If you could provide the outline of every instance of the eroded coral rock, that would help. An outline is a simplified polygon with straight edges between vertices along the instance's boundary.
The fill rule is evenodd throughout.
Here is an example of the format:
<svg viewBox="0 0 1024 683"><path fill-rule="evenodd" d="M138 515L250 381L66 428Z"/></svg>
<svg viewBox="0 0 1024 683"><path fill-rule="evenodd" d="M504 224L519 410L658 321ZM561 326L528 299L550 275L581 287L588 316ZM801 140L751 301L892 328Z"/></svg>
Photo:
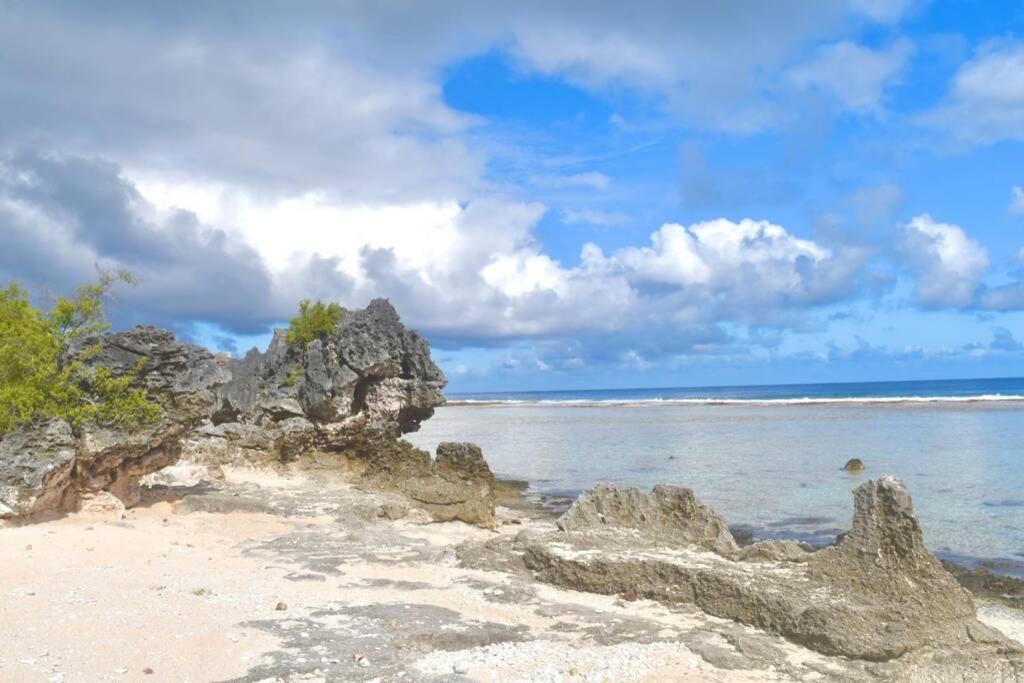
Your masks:
<svg viewBox="0 0 1024 683"><path fill-rule="evenodd" d="M390 482L390 487L399 490L426 510L437 521L459 520L492 529L495 524L495 479L478 446L471 443L446 442L438 445L436 459L431 463L428 454L419 451L428 458L419 457L422 469L419 473L400 477Z"/></svg>
<svg viewBox="0 0 1024 683"><path fill-rule="evenodd" d="M579 496L557 522L559 528L564 531L578 531L608 527L642 530L644 533L708 549L726 556L734 556L739 549L723 518L716 512L699 501L691 489L668 485L656 485L648 495L635 488L620 489L613 485L599 485Z"/></svg>
<svg viewBox="0 0 1024 683"><path fill-rule="evenodd" d="M67 353L88 367L106 367L119 374L138 370L137 381L161 407L159 421L129 432L86 424L73 433L68 425L58 421L29 426L6 435L0 443L0 517L21 517L46 510L67 511L77 509L81 498L105 492L129 507L140 499L140 480L176 485L177 478L152 474L180 461L189 468L189 483L218 478L222 466L265 468L305 468L332 472L356 479L365 487L398 492L439 520L458 519L489 527L494 525L494 480L478 447L468 444L443 444L436 460L400 439L401 435L413 431L443 403L444 375L431 359L429 345L418 333L405 329L391 304L378 298L363 310L348 311L333 332L304 346L288 344L284 330L277 330L266 352L250 351L243 359L216 357L199 347L178 343L170 332L149 327L80 339Z"/></svg>
<svg viewBox="0 0 1024 683"><path fill-rule="evenodd" d="M927 551L909 495L900 481L887 477L861 485L856 491L853 528L838 545L809 554L786 544L754 544L738 559L706 552L707 545L698 539L685 547L663 532L664 516L651 513L651 497L617 496L605 512L588 505L588 515L572 514L573 524L562 523L563 531L525 538L519 545L526 565L540 580L575 589L610 594L635 591L639 596L668 602L694 604L707 613L771 631L825 654L881 663L905 656L933 658L944 649L957 652L960 662L1002 675L1023 670L1021 648L977 621L972 599ZM607 524L609 519L626 521L622 524ZM632 500L636 510L626 509Z"/></svg>
<svg viewBox="0 0 1024 683"><path fill-rule="evenodd" d="M71 488L71 469L74 462L76 442L70 425L61 420L49 420L26 425L9 432L0 439L0 519L16 519L51 510L62 511L68 509L74 494Z"/></svg>
<svg viewBox="0 0 1024 683"><path fill-rule="evenodd" d="M67 350L67 359L80 361L86 368L108 367L118 374L137 370L137 381L161 407L158 422L128 432L86 424L74 433L69 424L59 420L43 421L18 428L0 438L0 516L24 518L49 512L66 512L78 509L83 498L103 493L112 495L129 507L138 501L139 479L178 460L182 439L208 416L213 404L213 388L229 379L227 373L211 354L200 347L178 343L171 332L151 327L136 327L130 331L80 338Z"/></svg>

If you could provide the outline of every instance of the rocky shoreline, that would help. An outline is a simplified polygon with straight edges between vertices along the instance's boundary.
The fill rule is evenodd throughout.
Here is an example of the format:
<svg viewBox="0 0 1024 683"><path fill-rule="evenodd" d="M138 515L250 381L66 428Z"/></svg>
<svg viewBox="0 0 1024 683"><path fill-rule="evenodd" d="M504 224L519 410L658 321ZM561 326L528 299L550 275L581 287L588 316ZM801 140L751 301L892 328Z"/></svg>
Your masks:
<svg viewBox="0 0 1024 683"><path fill-rule="evenodd" d="M1019 585L942 564L928 551L907 488L891 476L868 481L854 492L852 529L827 548L790 541L737 542L726 521L687 488L659 484L649 493L603 485L581 494L559 516L523 496L527 483L496 480L478 446L443 442L433 456L401 440L443 403L444 376L432 361L426 340L403 327L391 305L380 299L361 311L348 311L332 334L303 346L289 345L282 330L264 353L254 350L237 361L177 342L169 332L145 327L85 340L67 353L90 367L139 368L138 381L160 403L160 420L130 433L51 420L28 425L0 438L0 521L10 528L0 531L0 581L12 588L0 622L0 636L20 646L0 655L0 678L7 680L235 680L239 681L426 680L1016 680L1024 676L1024 634L1018 614ZM115 620L142 622L133 649L110 649L105 636ZM182 643L153 650L152 606L178 629ZM998 595L1003 605L978 604L965 587ZM230 654L195 660L213 638ZM227 644L217 640L221 632L237 636ZM107 671L112 656L126 663Z"/></svg>

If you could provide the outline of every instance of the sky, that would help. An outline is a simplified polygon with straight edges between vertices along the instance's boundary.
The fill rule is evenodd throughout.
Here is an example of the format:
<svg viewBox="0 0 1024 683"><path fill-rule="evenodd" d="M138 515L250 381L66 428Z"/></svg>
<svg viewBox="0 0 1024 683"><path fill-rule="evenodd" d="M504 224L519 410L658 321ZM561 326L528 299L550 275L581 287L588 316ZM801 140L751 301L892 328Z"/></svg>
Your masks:
<svg viewBox="0 0 1024 683"><path fill-rule="evenodd" d="M41 306L103 270L130 269L140 283L118 291L109 311L116 327L145 323L170 327L182 339L234 354L268 342L273 327L285 325L305 297L356 307L386 296L408 324L427 336L454 392L1024 376L1024 3L1006 0L849 0L561 2L375 1L209 2L0 0L0 282L21 281Z"/></svg>

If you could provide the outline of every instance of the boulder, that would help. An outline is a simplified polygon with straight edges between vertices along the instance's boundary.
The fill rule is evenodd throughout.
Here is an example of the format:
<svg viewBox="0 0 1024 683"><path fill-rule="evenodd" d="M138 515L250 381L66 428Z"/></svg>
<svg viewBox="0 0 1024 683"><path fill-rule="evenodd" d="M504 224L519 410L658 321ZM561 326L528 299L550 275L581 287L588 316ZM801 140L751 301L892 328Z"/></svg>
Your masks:
<svg viewBox="0 0 1024 683"><path fill-rule="evenodd" d="M667 534L665 509L651 501L656 497L588 492L581 498L616 501L600 510L587 502L560 523L562 531L524 537L516 550L537 579L569 588L612 595L635 591L638 596L673 603L693 604L709 614L774 632L822 653L879 663L910 655L925 657L948 650L996 663L996 671L1020 671L1022 648L976 620L973 601L924 546L921 528L904 485L890 476L866 483L855 491L853 528L837 545L811 553L794 544L762 543L747 547L739 557L708 551L707 535ZM675 515L668 515L670 528L677 524Z"/></svg>
<svg viewBox="0 0 1024 683"><path fill-rule="evenodd" d="M495 479L478 446L471 443L444 442L437 447L436 458L433 462L419 458L423 468L422 472L398 478L384 487L400 491L422 507L437 521L458 520L488 528L495 528Z"/></svg>
<svg viewBox="0 0 1024 683"><path fill-rule="evenodd" d="M556 523L561 531L579 531L609 527L641 530L645 533L673 542L700 547L727 556L734 556L739 549L724 519L716 512L699 501L691 489L667 485L656 485L648 495L635 488L620 489L613 485L599 485L579 496Z"/></svg>

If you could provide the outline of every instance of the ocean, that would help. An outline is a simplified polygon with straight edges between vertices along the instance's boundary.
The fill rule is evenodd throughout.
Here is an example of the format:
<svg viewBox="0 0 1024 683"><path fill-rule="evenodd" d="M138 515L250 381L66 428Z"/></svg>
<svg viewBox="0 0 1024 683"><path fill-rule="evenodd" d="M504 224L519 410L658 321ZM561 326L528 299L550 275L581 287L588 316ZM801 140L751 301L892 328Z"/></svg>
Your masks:
<svg viewBox="0 0 1024 683"><path fill-rule="evenodd" d="M1024 575L1024 378L932 381L470 394L448 394L449 403L407 439L430 451L443 440L478 442L498 477L529 481L529 494L545 501L563 501L596 484L605 482L647 489L660 482L692 487L700 498L724 515L731 526L751 532L756 538L794 538L825 545L850 526L853 488L868 479L891 473L906 482L924 529L926 543L938 556L970 565L986 562L1003 572ZM865 471L851 475L841 468L853 456L865 461Z"/></svg>

